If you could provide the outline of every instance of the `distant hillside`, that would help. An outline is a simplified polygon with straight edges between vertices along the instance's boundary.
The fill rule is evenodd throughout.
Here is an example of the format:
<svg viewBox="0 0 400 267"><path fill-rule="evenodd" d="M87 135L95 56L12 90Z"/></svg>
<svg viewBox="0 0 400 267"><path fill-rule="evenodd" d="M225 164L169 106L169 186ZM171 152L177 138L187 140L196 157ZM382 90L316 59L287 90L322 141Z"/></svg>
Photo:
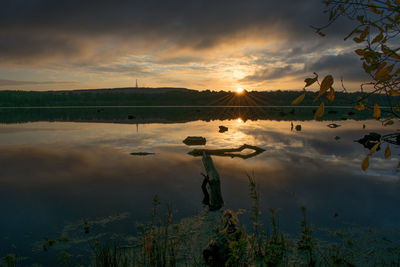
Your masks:
<svg viewBox="0 0 400 267"><path fill-rule="evenodd" d="M259 92L255 91L238 94L233 92L219 91L219 92L207 90L203 91L192 90L183 88L126 88L104 89L79 90L65 91L48 91L44 92L30 91L0 91L0 107L35 107L42 106L46 107L69 106L261 106L287 106L303 92L296 91L268 91ZM335 93L335 101L331 102L323 97L320 99L325 102L327 106L354 106L358 98L366 97L368 94L356 93L339 93ZM373 95L368 97L369 103L377 103L381 106L395 105L400 105L399 97L392 97L388 98L383 95ZM315 92L308 92L301 105L306 106L315 106L320 104L313 101L316 96Z"/></svg>

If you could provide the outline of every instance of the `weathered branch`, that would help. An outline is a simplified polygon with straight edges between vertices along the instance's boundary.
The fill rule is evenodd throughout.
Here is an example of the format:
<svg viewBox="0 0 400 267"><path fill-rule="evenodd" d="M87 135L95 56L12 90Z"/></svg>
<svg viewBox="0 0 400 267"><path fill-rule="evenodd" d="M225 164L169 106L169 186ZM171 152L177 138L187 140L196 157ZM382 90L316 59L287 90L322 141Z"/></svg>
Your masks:
<svg viewBox="0 0 400 267"><path fill-rule="evenodd" d="M264 152L265 150L256 146L255 146L244 144L238 148L220 149L211 150L207 149L195 149L187 153L193 156L202 156L204 152L208 155L232 157L239 157L245 159L247 159L255 156ZM240 152L244 150L245 149L251 149L255 151L251 153L246 155L239 154L233 153L236 152Z"/></svg>

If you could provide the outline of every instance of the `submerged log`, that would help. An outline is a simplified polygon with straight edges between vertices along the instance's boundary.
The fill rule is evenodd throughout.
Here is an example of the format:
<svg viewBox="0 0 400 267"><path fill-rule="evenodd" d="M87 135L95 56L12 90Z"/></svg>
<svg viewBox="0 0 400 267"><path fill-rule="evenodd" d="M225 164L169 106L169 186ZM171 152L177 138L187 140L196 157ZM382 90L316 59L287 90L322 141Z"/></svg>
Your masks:
<svg viewBox="0 0 400 267"><path fill-rule="evenodd" d="M203 181L202 187L205 198L203 201L209 202L208 205L211 211L219 210L224 204L221 191L221 188L219 175L214 165L211 157L203 151L203 156L202 161L206 171L207 175L205 175L205 181ZM206 191L204 190L206 187Z"/></svg>
<svg viewBox="0 0 400 267"><path fill-rule="evenodd" d="M238 148L222 149L208 150L210 149L195 149L187 153L193 156L200 156L204 154L202 153L206 153L208 155L220 156L235 157L239 157L245 159L253 157L264 152L265 150L259 147L245 144ZM240 152L244 150L245 149L251 149L255 151L251 153L246 155L234 153L236 152Z"/></svg>

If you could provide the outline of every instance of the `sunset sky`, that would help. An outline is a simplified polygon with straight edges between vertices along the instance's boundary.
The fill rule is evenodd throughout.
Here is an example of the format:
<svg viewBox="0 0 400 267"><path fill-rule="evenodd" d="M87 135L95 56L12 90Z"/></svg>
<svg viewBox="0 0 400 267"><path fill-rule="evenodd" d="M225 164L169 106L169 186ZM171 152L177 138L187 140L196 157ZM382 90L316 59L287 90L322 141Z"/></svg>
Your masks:
<svg viewBox="0 0 400 267"><path fill-rule="evenodd" d="M361 62L353 51L353 42L342 40L352 28L350 21L340 20L326 31L327 37L321 38L309 26L319 26L327 23L328 15L323 13L325 6L321 0L282 0L278 1L264 0L220 0L216 1L192 0L105 1L49 0L16 0L2 2L0 10L0 89L44 90L123 87L134 86L137 78L140 86L151 87L183 87L202 90L235 90L239 87L254 90L302 89L304 78L313 76L314 70L321 76L331 73L336 79L335 87L340 87L339 79L342 75L347 88L358 89L359 82L366 80L361 68Z"/></svg>

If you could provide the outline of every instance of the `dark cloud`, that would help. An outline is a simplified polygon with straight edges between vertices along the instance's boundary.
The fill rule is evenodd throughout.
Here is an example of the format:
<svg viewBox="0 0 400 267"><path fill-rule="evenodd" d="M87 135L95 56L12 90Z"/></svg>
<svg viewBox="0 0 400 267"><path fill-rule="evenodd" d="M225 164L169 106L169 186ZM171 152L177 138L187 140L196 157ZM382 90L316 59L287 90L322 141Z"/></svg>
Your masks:
<svg viewBox="0 0 400 267"><path fill-rule="evenodd" d="M336 77L343 77L344 81L364 81L368 79L367 74L363 71L361 62L357 55L353 52L349 53L334 55L325 55L309 63L305 60L298 60L288 59L289 62L299 63L301 62L305 63L303 68L296 68L292 63L283 67L266 67L260 70L258 70L242 79L242 81L259 82L263 82L290 76L306 78L314 72L321 74L329 73Z"/></svg>
<svg viewBox="0 0 400 267"><path fill-rule="evenodd" d="M77 39L58 36L51 34L36 32L23 32L25 33L15 32L11 33L5 32L7 33L0 33L0 60L4 62L10 62L18 64L31 64L36 62L34 61L45 61L49 58L54 59L64 59L67 57L78 57L81 53L81 42Z"/></svg>
<svg viewBox="0 0 400 267"><path fill-rule="evenodd" d="M160 43L169 44L173 47L189 47L197 49L205 49L215 46L227 38L240 35L246 32L252 32L259 37L264 35L267 40L277 34L296 42L316 37L309 25L327 21L322 11L323 6L319 0L309 1L302 1L284 0L279 2L254 0L250 1L197 1L193 0L185 1L81 1L19 0L3 4L0 13L0 58L4 61L26 61L32 58L65 56L66 57L82 55L83 42L88 42L96 49L103 49L107 48L102 38L109 37L121 46L132 46L139 41L143 41L149 46L155 46ZM111 50L119 50L118 45L107 47Z"/></svg>
<svg viewBox="0 0 400 267"><path fill-rule="evenodd" d="M274 68L268 67L258 71L251 75L249 75L242 79L242 81L247 81L260 82L272 79L276 79L297 73L299 72L295 70L293 66L289 65L288 65L284 67L278 67Z"/></svg>
<svg viewBox="0 0 400 267"><path fill-rule="evenodd" d="M353 52L349 53L336 55L329 55L323 56L318 60L310 64L305 66L305 71L309 73L316 72L331 72L337 76L343 76L344 80L352 81L356 81L365 80L368 78L367 74L363 71L361 62L358 56Z"/></svg>

